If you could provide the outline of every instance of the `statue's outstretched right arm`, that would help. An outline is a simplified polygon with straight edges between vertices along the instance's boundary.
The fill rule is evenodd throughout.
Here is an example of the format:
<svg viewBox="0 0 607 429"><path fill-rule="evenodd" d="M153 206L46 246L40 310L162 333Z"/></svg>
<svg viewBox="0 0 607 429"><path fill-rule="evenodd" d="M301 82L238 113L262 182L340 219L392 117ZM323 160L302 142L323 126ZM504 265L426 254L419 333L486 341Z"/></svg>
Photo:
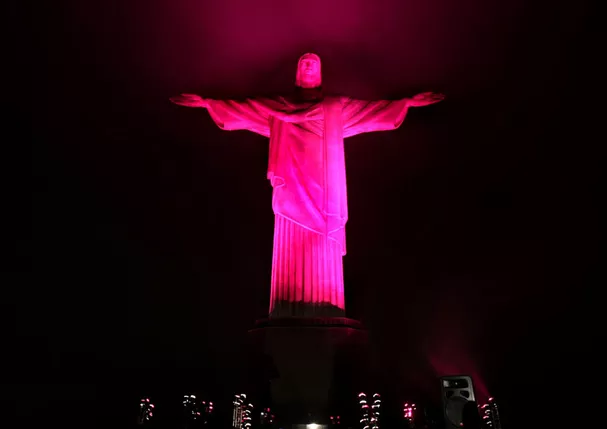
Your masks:
<svg viewBox="0 0 607 429"><path fill-rule="evenodd" d="M188 107L200 108L204 108L208 107L208 103L203 98L196 94L188 94L184 93L170 98L170 101L178 105Z"/></svg>
<svg viewBox="0 0 607 429"><path fill-rule="evenodd" d="M207 108L211 117L218 126L224 130L248 130L267 137L270 137L270 119L274 116L281 115L285 108L284 101L277 99L251 98L240 100L224 100L206 99L194 94L182 94L170 99L175 104L188 107Z"/></svg>

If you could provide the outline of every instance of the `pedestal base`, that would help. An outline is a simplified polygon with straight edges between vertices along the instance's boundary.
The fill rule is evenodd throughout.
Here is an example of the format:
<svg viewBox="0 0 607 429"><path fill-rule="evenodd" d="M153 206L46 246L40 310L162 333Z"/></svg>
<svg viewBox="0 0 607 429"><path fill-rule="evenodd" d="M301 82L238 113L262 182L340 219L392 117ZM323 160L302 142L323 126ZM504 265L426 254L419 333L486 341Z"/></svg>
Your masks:
<svg viewBox="0 0 607 429"><path fill-rule="evenodd" d="M280 427L286 428L293 425L314 423L319 424L328 424L329 415L334 415L340 398L340 392L347 391L349 396L362 366L366 368L367 345L367 333L360 322L346 318L273 318L259 320L250 332L251 338L261 352L272 359L276 374L270 383L272 403Z"/></svg>

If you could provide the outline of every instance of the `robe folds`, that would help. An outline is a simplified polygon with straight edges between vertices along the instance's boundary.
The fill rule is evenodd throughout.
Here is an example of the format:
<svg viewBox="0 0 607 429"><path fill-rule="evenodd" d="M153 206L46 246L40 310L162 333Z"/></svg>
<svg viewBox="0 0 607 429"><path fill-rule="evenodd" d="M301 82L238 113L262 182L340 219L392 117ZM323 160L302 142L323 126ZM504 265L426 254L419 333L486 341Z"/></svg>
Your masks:
<svg viewBox="0 0 607 429"><path fill-rule="evenodd" d="M346 253L345 226L348 218L346 176L344 153L344 138L367 132L393 130L401 125L407 112L407 100L385 101L365 101L342 97L326 97L320 100L297 102L283 97L236 100L207 100L209 113L216 124L223 130L248 130L270 138L267 176L273 188L272 206L275 219L270 316L342 316L345 308L342 258Z"/></svg>

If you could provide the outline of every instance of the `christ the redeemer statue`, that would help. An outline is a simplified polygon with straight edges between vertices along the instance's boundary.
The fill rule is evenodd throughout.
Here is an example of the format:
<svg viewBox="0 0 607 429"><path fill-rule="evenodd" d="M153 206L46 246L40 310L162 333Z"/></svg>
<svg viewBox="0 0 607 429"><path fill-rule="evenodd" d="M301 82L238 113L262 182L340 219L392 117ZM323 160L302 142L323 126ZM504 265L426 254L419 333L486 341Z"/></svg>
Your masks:
<svg viewBox="0 0 607 429"><path fill-rule="evenodd" d="M429 105L444 99L440 94L426 93L394 101L364 101L341 96L323 96L321 81L321 63L318 55L307 53L299 59L296 77L296 93L293 97L253 98L241 100L218 100L203 98L194 94L183 94L170 99L180 106L207 108L214 122L223 130L248 130L270 138L268 176L273 188L272 206L275 216L275 225L271 282L270 317L288 317L345 316L343 268L343 257L346 253L345 226L348 218L344 150L344 138L367 132L394 130L401 125L409 108Z"/></svg>

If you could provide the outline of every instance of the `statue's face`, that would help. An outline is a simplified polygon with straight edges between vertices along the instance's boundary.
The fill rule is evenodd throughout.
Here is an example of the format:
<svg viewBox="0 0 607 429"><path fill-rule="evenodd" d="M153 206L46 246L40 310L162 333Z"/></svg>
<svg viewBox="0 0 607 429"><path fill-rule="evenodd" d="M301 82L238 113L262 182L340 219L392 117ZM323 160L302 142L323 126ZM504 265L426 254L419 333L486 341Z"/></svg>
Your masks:
<svg viewBox="0 0 607 429"><path fill-rule="evenodd" d="M296 83L299 86L305 88L313 88L321 86L321 67L320 58L314 54L304 54L299 60L297 72Z"/></svg>

